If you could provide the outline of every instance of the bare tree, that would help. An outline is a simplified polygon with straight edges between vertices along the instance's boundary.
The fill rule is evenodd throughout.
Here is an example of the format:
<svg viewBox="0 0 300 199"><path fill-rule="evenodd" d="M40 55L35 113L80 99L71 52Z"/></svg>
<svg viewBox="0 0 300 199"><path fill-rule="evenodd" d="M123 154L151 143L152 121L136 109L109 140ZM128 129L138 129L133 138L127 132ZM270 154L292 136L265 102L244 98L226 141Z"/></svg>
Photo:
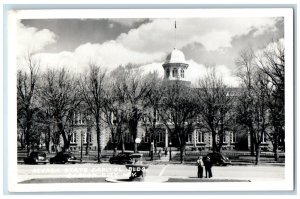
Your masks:
<svg viewBox="0 0 300 199"><path fill-rule="evenodd" d="M17 112L18 118L18 125L23 130L25 137L25 141L27 148L27 154L30 150L32 131L34 116L38 110L36 98L36 90L38 79L40 63L38 59L32 54L28 53L24 61L24 66L19 66L24 68L22 70L18 70L17 79L17 102L18 114Z"/></svg>
<svg viewBox="0 0 300 199"><path fill-rule="evenodd" d="M114 152L114 156L117 152L117 148L119 143L121 143L122 147L121 148L123 153L125 151L124 134L127 129L127 120L124 106L125 102L125 95L118 80L113 76L112 75L109 79L111 80L107 87L106 88L104 99L103 114L104 112L104 121L108 126L110 128L111 136L111 140L110 138L113 148Z"/></svg>
<svg viewBox="0 0 300 199"><path fill-rule="evenodd" d="M74 78L69 72L64 69L56 70L52 70L48 69L43 77L43 84L40 89L40 96L42 101L49 106L49 110L53 116L54 121L58 129L58 133L62 136L64 144L63 149L64 150L68 149L70 144L70 139L72 131L74 126L73 119L73 114L76 109L79 105L81 101L80 100L77 83Z"/></svg>
<svg viewBox="0 0 300 199"><path fill-rule="evenodd" d="M247 126L248 129L250 134L250 151L252 156L254 156L254 134L255 134L253 126L252 110L252 106L254 98L253 87L255 83L254 81L255 71L255 57L254 52L252 48L248 48L241 51L239 57L235 62L238 67L238 70L237 75L241 80L241 86L243 91L238 99L238 101L240 101L238 108L237 121L238 122L243 125Z"/></svg>
<svg viewBox="0 0 300 199"><path fill-rule="evenodd" d="M193 91L188 87L186 87L183 83L179 81L173 82L166 82L163 86L163 95L159 112L162 119L162 121L172 136L176 137L178 141L180 149L180 160L182 164L184 160L186 141L188 135L192 133L194 126L194 120L198 111L197 109L198 107Z"/></svg>
<svg viewBox="0 0 300 199"><path fill-rule="evenodd" d="M267 104L268 100L267 94L267 90L268 80L265 74L260 71L257 71L256 76L257 77L253 80L256 82L254 89L255 97L252 105L253 113L252 117L253 117L254 136L254 140L256 155L256 159L255 164L259 164L260 159L261 145L264 140L265 137L266 139L267 131L269 126L269 122L268 118L269 112Z"/></svg>
<svg viewBox="0 0 300 199"><path fill-rule="evenodd" d="M161 104L162 96L163 98L162 85L162 79L158 77L157 71L153 73L149 73L145 78L150 83L149 88L150 89L148 93L145 97L145 104L143 114L143 124L145 128L148 137L149 136L150 137L149 150L151 149L151 144L153 141L154 145L154 151L156 154L157 150L157 120L159 117L159 109ZM151 159L153 159L153 153L151 153Z"/></svg>
<svg viewBox="0 0 300 199"><path fill-rule="evenodd" d="M90 64L89 71L88 73L81 82L80 85L82 93L82 95L89 111L92 114L95 121L96 126L97 146L97 158L98 162L101 162L101 147L100 142L101 142L100 138L101 134L101 116L104 100L104 84L106 73L106 72L101 71L101 68L95 64L91 63Z"/></svg>
<svg viewBox="0 0 300 199"><path fill-rule="evenodd" d="M223 82L222 77L217 77L214 69L211 71L209 71L206 77L198 82L198 87L199 88L195 89L197 94L197 98L199 102L199 115L201 119L202 123L202 127L212 134L212 150L220 152L221 148L222 149L224 137L226 132L231 129L232 113L233 104L232 103L232 98L230 90Z"/></svg>
<svg viewBox="0 0 300 199"><path fill-rule="evenodd" d="M266 74L268 78L270 83L269 83L267 88L268 98L268 102L267 104L270 110L270 120L272 128L269 132L269 137L272 143L273 147L274 157L277 162L279 158L278 149L280 144L284 148L285 144L284 140L285 136L284 126L285 122L284 96L284 78L285 56L285 50L284 45L280 40L268 46L261 54L257 56L257 64L260 69Z"/></svg>
<svg viewBox="0 0 300 199"><path fill-rule="evenodd" d="M134 152L137 152L137 143L134 142L137 137L138 124L143 114L143 109L145 102L144 103L145 97L149 91L149 82L144 80L140 70L134 64L129 64L124 67L120 67L115 71L113 75L118 75L118 92L121 96L120 97L124 97L124 101L123 108L126 118L128 129L134 143Z"/></svg>
<svg viewBox="0 0 300 199"><path fill-rule="evenodd" d="M237 120L240 124L245 125L248 129L250 133L251 138L251 142L255 151L255 164L259 164L260 159L261 145L264 140L265 139L270 125L269 120L269 109L268 105L269 81L267 76L257 65L257 58L254 54L253 49L247 49L240 54L240 57L236 63L240 68L240 77L242 81L241 86L242 92L238 99L237 108Z"/></svg>

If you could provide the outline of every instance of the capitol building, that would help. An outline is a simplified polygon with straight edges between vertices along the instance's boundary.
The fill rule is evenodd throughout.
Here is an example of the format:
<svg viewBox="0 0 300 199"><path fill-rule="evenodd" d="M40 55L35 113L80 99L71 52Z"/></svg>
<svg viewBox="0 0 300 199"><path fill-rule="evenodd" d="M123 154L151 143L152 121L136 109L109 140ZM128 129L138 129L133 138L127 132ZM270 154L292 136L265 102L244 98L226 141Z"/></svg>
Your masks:
<svg viewBox="0 0 300 199"><path fill-rule="evenodd" d="M88 127L84 112L83 113L79 111L74 114L74 121L75 127L70 138L70 150L75 151L79 150L82 145L85 149L88 142L90 150L96 150L97 145L96 136L96 130L94 126ZM179 50L174 48L167 56L162 66L164 70L164 82L179 81L188 87L192 84L186 77L186 72L189 68L189 64L186 62L184 54ZM188 134L186 141L186 150L212 150L212 137L211 133L204 130L197 126L197 120L196 125L192 133ZM236 132L231 131L227 131L223 138L223 145L222 150L250 150L250 138L249 134L241 135ZM175 151L179 146L178 139L170 134L157 113L157 120L156 137L156 145L159 150L163 150L171 146ZM141 141L138 146L138 150L148 151L151 145L151 135L147 134L141 123L138 126L138 132L137 136ZM110 128L105 128L105 124L103 124L102 130L100 138L101 142L100 146L102 150L112 150ZM125 150L133 150L133 145L134 141L132 136L127 132L125 132ZM266 142L265 137L263 140L262 147L271 144ZM61 138L61 146L63 142ZM89 143L86 139L89 138ZM117 149L120 150L120 145ZM87 136L89 132L89 136Z"/></svg>

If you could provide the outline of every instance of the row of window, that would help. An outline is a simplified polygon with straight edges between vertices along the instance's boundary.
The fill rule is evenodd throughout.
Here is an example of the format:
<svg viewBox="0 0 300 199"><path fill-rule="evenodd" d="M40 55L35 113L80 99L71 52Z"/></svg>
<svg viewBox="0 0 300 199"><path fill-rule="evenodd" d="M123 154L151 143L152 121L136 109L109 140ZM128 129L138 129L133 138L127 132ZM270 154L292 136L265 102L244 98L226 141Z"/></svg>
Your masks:
<svg viewBox="0 0 300 199"><path fill-rule="evenodd" d="M178 70L180 69L174 68L172 70L172 77L177 78L179 77L178 73L179 73L178 71L180 71L180 75L181 78L184 78L184 71L185 73L184 69ZM166 73L167 77L171 76L170 75L170 70L168 69L167 68Z"/></svg>
<svg viewBox="0 0 300 199"><path fill-rule="evenodd" d="M76 132L72 132L70 139L70 144L76 144L77 142L77 138L78 140L77 136L78 134ZM87 137L87 132L81 132L79 135L80 136L82 136L82 142L86 144L87 143L87 139L88 135ZM92 132L89 137L89 141L91 144L92 140ZM81 137L78 138L81 139Z"/></svg>
<svg viewBox="0 0 300 199"><path fill-rule="evenodd" d="M76 124L85 124L86 122L87 114L85 111L84 113L78 112L74 112L73 117L73 123Z"/></svg>
<svg viewBox="0 0 300 199"><path fill-rule="evenodd" d="M191 143L194 140L197 142L195 143L203 143L205 142L204 137L204 133L199 130L198 131L197 129L195 134L193 134L194 135L194 139L193 139L192 138L192 134L190 134L187 136L186 141L187 143ZM232 132L230 132L230 143L236 143L237 139L236 138L236 133ZM223 143L227 143L227 136L224 136L223 139ZM219 138L217 135L217 140L219 140ZM211 139L211 137L208 138Z"/></svg>
<svg viewBox="0 0 300 199"><path fill-rule="evenodd" d="M199 130L195 130L197 131L193 134L189 134L186 139L187 144L188 143L190 143L194 140L197 142L195 143L204 143L205 141L204 137L204 133ZM71 135L70 139L70 143L74 145L77 141L77 133L75 132L74 131ZM236 143L237 139L236 133L232 132L230 132L230 143ZM124 137L124 139L126 143L130 143L133 142L132 136L128 133L126 133ZM164 142L164 134L162 133L158 133L157 136L157 142L159 143ZM82 132L82 139L83 143L87 143L87 132ZM144 142L149 143L150 141L150 137L146 135L144 138ZM266 141L266 137L263 133L262 142L265 143ZM227 136L224 136L223 139L223 143L227 143ZM91 143L92 141L92 135L91 133L89 137L90 141ZM217 136L217 140L219 140L218 134ZM194 139L191 137L194 136ZM211 137L208 138L211 139Z"/></svg>

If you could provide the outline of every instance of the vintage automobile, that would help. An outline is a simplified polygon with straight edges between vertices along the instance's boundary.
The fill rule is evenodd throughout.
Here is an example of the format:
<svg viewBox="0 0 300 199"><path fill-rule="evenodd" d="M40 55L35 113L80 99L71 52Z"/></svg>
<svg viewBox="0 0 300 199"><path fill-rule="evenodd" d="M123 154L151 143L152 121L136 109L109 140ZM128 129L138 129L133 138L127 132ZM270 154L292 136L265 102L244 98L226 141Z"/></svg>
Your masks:
<svg viewBox="0 0 300 199"><path fill-rule="evenodd" d="M43 152L32 152L29 154L30 155L24 158L24 163L27 164L37 164L42 163L40 164L45 164L49 161L46 158L46 154Z"/></svg>
<svg viewBox="0 0 300 199"><path fill-rule="evenodd" d="M78 163L81 161L79 160L70 152L58 152L54 157L50 158L49 162L51 163L49 164L60 164L71 163L73 164Z"/></svg>
<svg viewBox="0 0 300 199"><path fill-rule="evenodd" d="M209 157L213 165L218 165L227 166L225 165L231 164L231 162L227 157L222 154L217 152L212 152L214 153L210 153L205 156L204 160L208 159L206 158Z"/></svg>
<svg viewBox="0 0 300 199"><path fill-rule="evenodd" d="M128 152L123 152L125 153L120 153L117 155L110 158L109 161L112 164L132 164L134 161L132 155L132 153Z"/></svg>

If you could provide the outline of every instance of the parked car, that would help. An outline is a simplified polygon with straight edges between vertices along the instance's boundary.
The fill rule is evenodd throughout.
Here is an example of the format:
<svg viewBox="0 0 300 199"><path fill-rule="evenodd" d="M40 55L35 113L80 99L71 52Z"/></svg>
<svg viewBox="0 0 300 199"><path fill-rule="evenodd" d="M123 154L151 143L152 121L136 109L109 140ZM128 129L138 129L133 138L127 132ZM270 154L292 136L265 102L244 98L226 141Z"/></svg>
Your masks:
<svg viewBox="0 0 300 199"><path fill-rule="evenodd" d="M116 163L117 164L132 164L134 161L132 155L132 153L126 152L124 153L119 153L118 155L114 156L109 159L109 162L112 164Z"/></svg>
<svg viewBox="0 0 300 199"><path fill-rule="evenodd" d="M32 152L29 154L30 155L24 158L24 163L27 164L38 164L40 163L45 164L49 161L46 158L46 154L43 152Z"/></svg>
<svg viewBox="0 0 300 199"><path fill-rule="evenodd" d="M205 160L208 156L212 162L213 165L220 165L225 166L232 163L230 161L227 157L220 153L216 152L212 153L210 153L206 155Z"/></svg>
<svg viewBox="0 0 300 199"><path fill-rule="evenodd" d="M74 164L80 162L80 160L79 160L70 152L58 152L55 156L55 157L50 158L50 164L59 164L72 163Z"/></svg>

